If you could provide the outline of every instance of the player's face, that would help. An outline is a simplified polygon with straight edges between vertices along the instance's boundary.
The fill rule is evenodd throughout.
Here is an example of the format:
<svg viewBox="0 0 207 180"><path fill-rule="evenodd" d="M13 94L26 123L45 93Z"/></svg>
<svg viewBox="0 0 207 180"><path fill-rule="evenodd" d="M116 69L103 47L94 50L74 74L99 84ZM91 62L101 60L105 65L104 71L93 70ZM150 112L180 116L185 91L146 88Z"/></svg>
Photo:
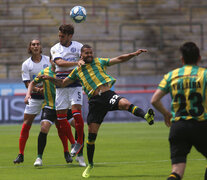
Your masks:
<svg viewBox="0 0 207 180"><path fill-rule="evenodd" d="M86 63L91 63L93 59L93 53L92 48L84 48L82 54L81 52L81 56L85 62Z"/></svg>
<svg viewBox="0 0 207 180"><path fill-rule="evenodd" d="M59 41L62 46L64 46L68 47L70 45L72 37L72 35L68 35L61 32L58 33L59 39Z"/></svg>
<svg viewBox="0 0 207 180"><path fill-rule="evenodd" d="M30 48L31 52L33 55L37 55L41 53L41 45L39 40L33 40L32 42L31 40Z"/></svg>

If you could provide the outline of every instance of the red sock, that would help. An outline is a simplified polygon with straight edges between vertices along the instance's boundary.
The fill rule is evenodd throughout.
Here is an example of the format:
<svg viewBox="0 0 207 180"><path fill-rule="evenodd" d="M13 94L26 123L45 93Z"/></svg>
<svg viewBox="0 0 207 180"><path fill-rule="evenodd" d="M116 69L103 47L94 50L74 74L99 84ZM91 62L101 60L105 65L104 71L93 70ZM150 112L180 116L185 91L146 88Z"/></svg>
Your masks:
<svg viewBox="0 0 207 180"><path fill-rule="evenodd" d="M61 140L64 150L64 152L68 151L66 152L70 151L68 149L68 140L66 134L65 136L63 132L62 132L60 127L59 124L57 125L56 126L60 140Z"/></svg>
<svg viewBox="0 0 207 180"><path fill-rule="evenodd" d="M83 144L83 135L84 127L84 123L81 112L80 110L73 110L72 113L75 120L75 126L77 133L77 138L78 136L77 141L77 143L82 144Z"/></svg>
<svg viewBox="0 0 207 180"><path fill-rule="evenodd" d="M67 114L58 114L57 117L58 122L61 130L60 131L65 135L66 135L72 145L73 144L75 143L75 140L72 133L71 127L67 119Z"/></svg>
<svg viewBox="0 0 207 180"><path fill-rule="evenodd" d="M23 123L20 135L19 142L19 152L20 154L24 154L24 151L27 140L29 136L29 131L31 127L31 125L26 125L28 124Z"/></svg>

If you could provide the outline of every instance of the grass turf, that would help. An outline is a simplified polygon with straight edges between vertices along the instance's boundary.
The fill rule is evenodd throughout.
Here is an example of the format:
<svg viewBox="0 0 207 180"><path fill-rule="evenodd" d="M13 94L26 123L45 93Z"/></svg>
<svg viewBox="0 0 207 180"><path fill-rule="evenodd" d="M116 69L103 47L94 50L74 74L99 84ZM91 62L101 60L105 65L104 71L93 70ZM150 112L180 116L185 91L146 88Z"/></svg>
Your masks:
<svg viewBox="0 0 207 180"><path fill-rule="evenodd" d="M95 154L94 158L95 166L92 172L90 179L110 180L118 180L122 179L127 180L161 180L166 179L170 172L171 168L168 139L168 135L169 129L165 126L163 122L157 122L152 126L142 122L138 123L104 123L101 127L96 142ZM85 179L81 177L85 167L79 167L77 162L74 161L72 164L66 164L63 153L63 149L60 140L59 140L55 126L52 127L48 135L47 144L43 157L43 166L40 168L35 168L33 164L36 158L37 150L37 138L39 133L40 125L34 124L31 129L29 138L26 145L24 163L15 165L14 166L13 161L16 157L18 153L18 141L21 128L21 125L0 125L0 140L1 144L0 151L0 179L9 180L60 180L68 179L75 180ZM206 163L205 158L193 149L189 155L185 174L183 180L203 180ZM84 150L84 156L87 163L86 151L86 147ZM87 125L85 125L85 130L86 138L87 140Z"/></svg>

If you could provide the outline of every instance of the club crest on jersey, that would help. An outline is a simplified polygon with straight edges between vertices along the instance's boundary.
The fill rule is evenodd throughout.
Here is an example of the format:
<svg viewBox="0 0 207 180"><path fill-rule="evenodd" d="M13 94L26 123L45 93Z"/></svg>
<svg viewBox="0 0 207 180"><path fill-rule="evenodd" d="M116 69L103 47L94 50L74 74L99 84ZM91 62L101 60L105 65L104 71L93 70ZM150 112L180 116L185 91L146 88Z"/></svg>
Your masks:
<svg viewBox="0 0 207 180"><path fill-rule="evenodd" d="M72 47L71 50L72 53L76 52L76 48L74 47Z"/></svg>
<svg viewBox="0 0 207 180"><path fill-rule="evenodd" d="M48 64L44 64L43 67L44 68L48 67Z"/></svg>

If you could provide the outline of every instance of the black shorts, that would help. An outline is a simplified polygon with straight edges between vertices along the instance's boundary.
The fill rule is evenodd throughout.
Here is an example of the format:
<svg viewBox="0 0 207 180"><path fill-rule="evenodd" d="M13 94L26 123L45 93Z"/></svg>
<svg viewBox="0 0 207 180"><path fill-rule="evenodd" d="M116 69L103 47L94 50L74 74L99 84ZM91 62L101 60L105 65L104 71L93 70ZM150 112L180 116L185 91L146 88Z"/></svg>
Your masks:
<svg viewBox="0 0 207 180"><path fill-rule="evenodd" d="M47 108L43 108L42 111L41 120L48 120L53 123L57 120L56 110Z"/></svg>
<svg viewBox="0 0 207 180"><path fill-rule="evenodd" d="M207 157L207 121L197 122L199 121L193 120L180 120L176 122L173 122L170 130L169 139L170 144L171 158L172 164L183 163L185 163L187 155L190 151L193 145L203 156Z"/></svg>
<svg viewBox="0 0 207 180"><path fill-rule="evenodd" d="M97 95L93 97L90 98L89 103L89 112L87 118L87 122L88 124L92 123L96 123L100 124L102 123L104 118L108 111L118 110L118 104L121 98L122 98L113 91L110 90L102 93L100 94L102 95Z"/></svg>
<svg viewBox="0 0 207 180"><path fill-rule="evenodd" d="M56 122L57 119L56 110L47 108L43 108L42 111L41 120L48 120L53 123ZM74 117L73 116L71 109L68 109L67 115L67 119L69 120Z"/></svg>

